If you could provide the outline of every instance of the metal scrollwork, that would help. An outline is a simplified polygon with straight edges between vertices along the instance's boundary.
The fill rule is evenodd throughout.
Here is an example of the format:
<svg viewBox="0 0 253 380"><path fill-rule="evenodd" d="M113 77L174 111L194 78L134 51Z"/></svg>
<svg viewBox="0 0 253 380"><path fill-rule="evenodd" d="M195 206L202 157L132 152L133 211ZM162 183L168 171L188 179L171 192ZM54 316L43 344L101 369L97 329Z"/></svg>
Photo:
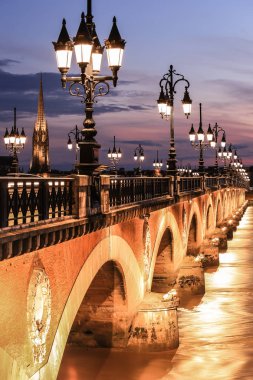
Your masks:
<svg viewBox="0 0 253 380"><path fill-rule="evenodd" d="M85 84L80 83L82 82L77 82L75 81L70 84L69 91L70 95L77 97L81 97L82 99L81 103L92 103L97 102L94 100L98 97L107 95L109 92L110 88L109 84L105 81L93 81L90 79L86 79Z"/></svg>
<svg viewBox="0 0 253 380"><path fill-rule="evenodd" d="M85 89L84 85L80 82L74 82L70 84L69 91L70 95L83 98L83 102L82 100L83 103L86 99L87 98Z"/></svg>
<svg viewBox="0 0 253 380"><path fill-rule="evenodd" d="M98 81L100 82L96 82L94 86L94 92L93 101L94 101L96 97L103 96L107 95L109 92L110 87L108 83L105 81Z"/></svg>

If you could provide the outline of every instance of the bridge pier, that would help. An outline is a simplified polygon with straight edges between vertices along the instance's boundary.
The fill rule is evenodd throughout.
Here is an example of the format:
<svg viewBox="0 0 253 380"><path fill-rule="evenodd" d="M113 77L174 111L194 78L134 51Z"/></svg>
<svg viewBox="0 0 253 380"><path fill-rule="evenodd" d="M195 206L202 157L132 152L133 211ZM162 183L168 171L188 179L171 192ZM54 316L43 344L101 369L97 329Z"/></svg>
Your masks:
<svg viewBox="0 0 253 380"><path fill-rule="evenodd" d="M226 252L227 248L227 238L226 229L224 226L222 230L222 228L216 228L214 232L211 235L211 237L213 244L217 246L220 253L222 253Z"/></svg>
<svg viewBox="0 0 253 380"><path fill-rule="evenodd" d="M128 349L140 352L151 351L163 351L177 348L179 344L179 337L177 315L177 308L179 304L179 299L169 292L163 299L161 294L152 292L146 295L138 310L138 311L133 320L130 330L128 345Z"/></svg>
<svg viewBox="0 0 253 380"><path fill-rule="evenodd" d="M190 256L186 256L180 268L175 286L174 287L177 291L179 298L183 298L188 297L192 295L201 295L205 293L205 283L203 266L199 257Z"/></svg>
<svg viewBox="0 0 253 380"><path fill-rule="evenodd" d="M203 265L203 267L207 267L218 266L219 264L219 252L218 247L217 245L213 243L212 239L205 239L202 244L200 249L201 261Z"/></svg>

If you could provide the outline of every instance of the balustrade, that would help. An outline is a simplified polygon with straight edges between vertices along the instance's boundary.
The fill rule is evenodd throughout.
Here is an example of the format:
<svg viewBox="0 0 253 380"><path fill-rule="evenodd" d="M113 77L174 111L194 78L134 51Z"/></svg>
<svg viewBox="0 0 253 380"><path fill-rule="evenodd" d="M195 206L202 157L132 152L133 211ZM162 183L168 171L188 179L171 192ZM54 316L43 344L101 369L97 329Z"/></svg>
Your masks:
<svg viewBox="0 0 253 380"><path fill-rule="evenodd" d="M199 190L202 190L203 177L180 177L179 182L179 193L187 193Z"/></svg>
<svg viewBox="0 0 253 380"><path fill-rule="evenodd" d="M148 200L167 195L170 195L170 177L114 177L110 179L110 189L109 193L110 199L110 207L115 207L137 202Z"/></svg>
<svg viewBox="0 0 253 380"><path fill-rule="evenodd" d="M24 225L44 220L59 218L65 216L71 216L74 218L82 218L93 215L107 213L112 209L119 207L142 202L166 196L172 198L176 195L191 194L208 189L213 190L228 186L245 187L245 183L236 177L221 176L213 177L200 176L188 177L175 177L177 186L174 186L174 177L111 177L107 176L97 177L78 176L58 178L27 177L22 175L18 177L0 177L0 228Z"/></svg>
<svg viewBox="0 0 253 380"><path fill-rule="evenodd" d="M53 178L31 177L10 177L0 177L0 228L24 224L27 224L41 220L46 220L68 215L71 215L72 211L72 185L73 179L69 178Z"/></svg>

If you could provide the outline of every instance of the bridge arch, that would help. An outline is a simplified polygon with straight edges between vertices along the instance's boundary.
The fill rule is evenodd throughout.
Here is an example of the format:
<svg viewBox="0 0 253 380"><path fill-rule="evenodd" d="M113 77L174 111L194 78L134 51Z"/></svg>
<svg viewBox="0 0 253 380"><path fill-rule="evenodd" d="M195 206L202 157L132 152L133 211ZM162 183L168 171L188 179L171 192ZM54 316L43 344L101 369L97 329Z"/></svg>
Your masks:
<svg viewBox="0 0 253 380"><path fill-rule="evenodd" d="M232 189L231 192L231 199L232 205L231 203L232 211L236 210L236 193L235 189Z"/></svg>
<svg viewBox="0 0 253 380"><path fill-rule="evenodd" d="M210 203L207 205L206 220L206 233L210 232L209 231L214 229L214 217L213 208L211 204Z"/></svg>
<svg viewBox="0 0 253 380"><path fill-rule="evenodd" d="M225 189L223 199L223 219L226 219L231 213L231 198L230 191L226 191Z"/></svg>
<svg viewBox="0 0 253 380"><path fill-rule="evenodd" d="M143 298L144 292L144 284L143 277L133 251L126 241L123 238L113 235L102 240L93 250L85 262L77 277L67 301L58 326L48 359L47 364L31 377L35 380L36 378L50 379L56 378L60 366L66 343L74 321L84 298L87 292L96 276L104 265L112 265L117 267L118 273L122 278L124 285L125 303L126 309L129 315L134 313L138 305Z"/></svg>
<svg viewBox="0 0 253 380"><path fill-rule="evenodd" d="M162 277L166 277L169 281L175 277L178 270L183 259L183 244L179 226L177 222L176 218L172 212L166 209L166 213L161 219L156 238L154 246L149 275L148 282L148 289L151 290L152 288L159 293L158 286L156 281L162 273ZM161 286L160 291L163 292L164 290L164 286Z"/></svg>
<svg viewBox="0 0 253 380"><path fill-rule="evenodd" d="M221 222L223 218L223 210L221 200L220 198L217 199L216 210L216 226L218 226Z"/></svg>
<svg viewBox="0 0 253 380"><path fill-rule="evenodd" d="M106 262L97 272L86 293L79 308L71 328L67 343L81 345L84 347L125 347L127 342L127 334L131 320L129 321L127 310L127 306L128 300L126 292L126 287L124 275L122 268L118 262L112 260Z"/></svg>
<svg viewBox="0 0 253 380"><path fill-rule="evenodd" d="M189 218L188 229L188 233L187 246L186 255L196 255L198 252L200 245L201 244L204 231L203 230L202 220L198 204L195 202L193 202L192 205Z"/></svg>
<svg viewBox="0 0 253 380"><path fill-rule="evenodd" d="M175 279L175 273L173 261L174 251L174 245L173 236L172 232L170 228L166 228L161 239L157 254L154 270L151 291L156 292L160 292L165 293L169 290Z"/></svg>

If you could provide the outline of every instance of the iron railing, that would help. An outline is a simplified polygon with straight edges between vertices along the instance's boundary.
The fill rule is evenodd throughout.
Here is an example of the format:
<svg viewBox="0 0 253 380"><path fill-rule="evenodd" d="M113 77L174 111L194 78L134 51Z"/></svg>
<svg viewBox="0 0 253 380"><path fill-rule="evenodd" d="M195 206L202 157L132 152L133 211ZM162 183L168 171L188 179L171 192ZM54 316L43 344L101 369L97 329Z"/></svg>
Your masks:
<svg viewBox="0 0 253 380"><path fill-rule="evenodd" d="M206 177L205 180L205 187L208 188L213 189L217 189L222 187L230 185L229 184L229 179L226 177L222 177L216 176L218 177Z"/></svg>
<svg viewBox="0 0 253 380"><path fill-rule="evenodd" d="M45 220L64 216L72 214L72 198L73 200L72 188L73 178L53 178L31 177L12 177L6 176L8 177L0 177L0 226L1 228Z"/></svg>
<svg viewBox="0 0 253 380"><path fill-rule="evenodd" d="M203 181L202 177L180 177L179 184L179 193L187 193L199 190L203 189L202 188L202 181Z"/></svg>
<svg viewBox="0 0 253 380"><path fill-rule="evenodd" d="M142 201L156 198L170 194L170 177L110 177L110 188L109 193L110 203L110 207L115 207Z"/></svg>

